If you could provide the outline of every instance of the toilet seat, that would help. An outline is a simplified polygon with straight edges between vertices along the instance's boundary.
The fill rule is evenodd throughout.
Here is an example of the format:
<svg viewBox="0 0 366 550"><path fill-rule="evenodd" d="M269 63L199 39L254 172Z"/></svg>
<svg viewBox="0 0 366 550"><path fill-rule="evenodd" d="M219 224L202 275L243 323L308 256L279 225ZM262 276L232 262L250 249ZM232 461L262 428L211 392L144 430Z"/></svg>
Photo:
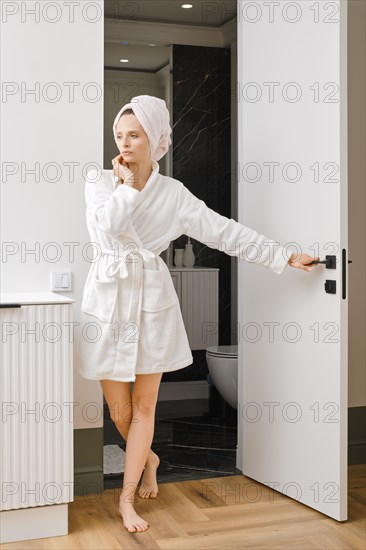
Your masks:
<svg viewBox="0 0 366 550"><path fill-rule="evenodd" d="M206 353L211 356L220 357L228 357L237 358L238 356L238 345L223 345L221 346L215 346L207 347L206 349Z"/></svg>

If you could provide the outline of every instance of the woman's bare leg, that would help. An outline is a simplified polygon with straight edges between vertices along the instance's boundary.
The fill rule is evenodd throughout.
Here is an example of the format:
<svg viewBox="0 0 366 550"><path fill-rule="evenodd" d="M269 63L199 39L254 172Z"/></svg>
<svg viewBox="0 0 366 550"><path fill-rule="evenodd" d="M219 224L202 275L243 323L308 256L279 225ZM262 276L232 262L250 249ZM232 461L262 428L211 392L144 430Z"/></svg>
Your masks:
<svg viewBox="0 0 366 550"><path fill-rule="evenodd" d="M156 405L162 373L155 373L157 374L136 375L132 395L133 411L133 416L131 420L126 447L126 456L123 486L120 498L120 512L122 516L125 527L131 532L146 530L149 525L135 511L133 506L134 496L142 471L147 459L153 437Z"/></svg>
<svg viewBox="0 0 366 550"><path fill-rule="evenodd" d="M109 380L100 380L102 390L108 405L111 418L122 437L126 443L130 426L133 409L136 405L132 404L130 382L120 382ZM155 498L158 493L156 481L156 470L160 461L158 455L150 449L145 466L145 469L139 494L145 498ZM155 470L155 483L151 476L152 470Z"/></svg>

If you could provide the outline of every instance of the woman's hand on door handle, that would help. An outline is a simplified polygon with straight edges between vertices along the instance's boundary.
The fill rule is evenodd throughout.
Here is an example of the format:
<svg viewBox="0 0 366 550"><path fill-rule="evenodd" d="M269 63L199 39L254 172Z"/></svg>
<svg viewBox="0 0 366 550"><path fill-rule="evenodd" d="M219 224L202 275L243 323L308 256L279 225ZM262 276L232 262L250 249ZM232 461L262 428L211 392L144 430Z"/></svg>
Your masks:
<svg viewBox="0 0 366 550"><path fill-rule="evenodd" d="M314 267L320 264L316 264L312 266L308 266L311 262L320 260L320 257L313 257L307 254L299 254L293 253L290 257L288 261L288 265L295 268L301 269L307 271L311 271L312 267Z"/></svg>

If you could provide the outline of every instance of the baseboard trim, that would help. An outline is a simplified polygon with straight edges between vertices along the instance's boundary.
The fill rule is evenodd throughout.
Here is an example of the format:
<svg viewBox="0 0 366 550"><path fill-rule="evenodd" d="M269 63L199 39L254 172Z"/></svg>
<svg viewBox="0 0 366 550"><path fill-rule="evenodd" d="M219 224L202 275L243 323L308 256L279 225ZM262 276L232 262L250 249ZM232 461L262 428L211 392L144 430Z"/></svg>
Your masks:
<svg viewBox="0 0 366 550"><path fill-rule="evenodd" d="M74 429L74 495L85 496L91 494L102 493L104 489L103 466L103 427L98 428L78 429Z"/></svg>
<svg viewBox="0 0 366 550"><path fill-rule="evenodd" d="M96 465L94 468L84 472L84 468L75 469L74 474L74 494L78 496L87 496L90 494L101 494L104 490L104 478L103 469L100 468L100 465Z"/></svg>
<svg viewBox="0 0 366 550"><path fill-rule="evenodd" d="M348 448L348 464L366 464L366 440L362 440L358 441L350 441Z"/></svg>
<svg viewBox="0 0 366 550"><path fill-rule="evenodd" d="M361 406L357 407L350 407L348 410L348 464L366 464L366 440L364 436L366 429L366 406Z"/></svg>

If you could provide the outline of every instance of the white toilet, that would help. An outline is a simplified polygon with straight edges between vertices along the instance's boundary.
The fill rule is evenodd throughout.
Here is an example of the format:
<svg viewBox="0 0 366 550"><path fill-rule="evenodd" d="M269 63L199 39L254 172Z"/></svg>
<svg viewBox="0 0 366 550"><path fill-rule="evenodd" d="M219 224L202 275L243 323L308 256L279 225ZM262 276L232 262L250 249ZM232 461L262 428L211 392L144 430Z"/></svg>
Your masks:
<svg viewBox="0 0 366 550"><path fill-rule="evenodd" d="M209 372L214 383L219 393L231 407L237 409L238 389L238 345L225 345L223 346L214 346L206 348L206 359Z"/></svg>

